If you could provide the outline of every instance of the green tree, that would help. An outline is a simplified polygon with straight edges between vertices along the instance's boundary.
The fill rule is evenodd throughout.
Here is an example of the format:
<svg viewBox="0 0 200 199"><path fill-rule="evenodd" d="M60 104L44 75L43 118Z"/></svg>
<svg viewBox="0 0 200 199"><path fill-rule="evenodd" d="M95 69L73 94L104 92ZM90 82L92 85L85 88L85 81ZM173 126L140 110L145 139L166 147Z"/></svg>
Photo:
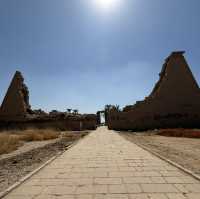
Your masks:
<svg viewBox="0 0 200 199"><path fill-rule="evenodd" d="M71 113L72 109L68 108L67 111L69 113Z"/></svg>
<svg viewBox="0 0 200 199"><path fill-rule="evenodd" d="M78 114L78 110L76 109L74 109L73 112L73 114L77 115Z"/></svg>

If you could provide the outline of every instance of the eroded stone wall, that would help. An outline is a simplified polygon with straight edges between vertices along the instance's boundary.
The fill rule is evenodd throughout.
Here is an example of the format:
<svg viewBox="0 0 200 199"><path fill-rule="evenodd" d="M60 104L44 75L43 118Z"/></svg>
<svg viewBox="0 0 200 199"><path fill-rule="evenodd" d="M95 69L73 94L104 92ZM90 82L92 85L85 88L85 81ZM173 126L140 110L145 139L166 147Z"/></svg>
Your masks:
<svg viewBox="0 0 200 199"><path fill-rule="evenodd" d="M90 120L86 120L80 119L81 120L68 118L69 119L61 119L55 120L51 119L41 120L35 120L15 121L8 121L0 122L0 131L14 130L37 129L54 129L64 131L68 130L69 131L75 131L88 130L92 130L96 129L97 125L96 121L91 119Z"/></svg>
<svg viewBox="0 0 200 199"><path fill-rule="evenodd" d="M3 120L19 120L25 118L28 113L31 109L29 102L29 92L27 87L24 83L24 79L22 75L19 71L16 71L16 72L12 80L4 99L2 104L0 108L0 119Z"/></svg>
<svg viewBox="0 0 200 199"><path fill-rule="evenodd" d="M97 125L97 119L96 114L88 114L82 115L78 114L76 115L68 114L64 112L57 113L54 115L46 113L40 109L35 111L31 110L31 107L29 103L29 92L27 87L24 83L24 79L22 75L19 71L16 71L0 108L0 130L16 129L39 128L53 128L63 130L86 130L95 129Z"/></svg>
<svg viewBox="0 0 200 199"><path fill-rule="evenodd" d="M156 84L151 94L142 101L138 102L132 106L125 107L123 112L119 112L115 111L111 111L109 115L109 123L108 125L110 129L138 130L142 130L158 128L177 127L200 127L200 90L196 81L183 55L184 52L174 52L166 59L161 71L159 80Z"/></svg>

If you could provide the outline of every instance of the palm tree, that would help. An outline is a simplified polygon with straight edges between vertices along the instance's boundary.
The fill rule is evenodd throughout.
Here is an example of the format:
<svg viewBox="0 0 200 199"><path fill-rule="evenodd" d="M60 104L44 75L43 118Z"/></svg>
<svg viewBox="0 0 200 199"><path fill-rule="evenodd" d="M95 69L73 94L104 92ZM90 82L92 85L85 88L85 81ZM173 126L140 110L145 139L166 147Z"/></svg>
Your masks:
<svg viewBox="0 0 200 199"><path fill-rule="evenodd" d="M75 115L78 114L78 110L76 109L74 109L73 112Z"/></svg>
<svg viewBox="0 0 200 199"><path fill-rule="evenodd" d="M119 105L115 105L115 109L118 111L120 111L120 106Z"/></svg>
<svg viewBox="0 0 200 199"><path fill-rule="evenodd" d="M106 113L107 113L114 107L112 106L114 105L109 104L105 105L105 109L104 107Z"/></svg>
<svg viewBox="0 0 200 199"><path fill-rule="evenodd" d="M71 113L72 109L68 108L67 111L69 113Z"/></svg>
<svg viewBox="0 0 200 199"><path fill-rule="evenodd" d="M107 104L107 106L106 104L104 109L105 113L104 116L105 114L105 123L107 126L109 115L109 113L113 106L111 104Z"/></svg>

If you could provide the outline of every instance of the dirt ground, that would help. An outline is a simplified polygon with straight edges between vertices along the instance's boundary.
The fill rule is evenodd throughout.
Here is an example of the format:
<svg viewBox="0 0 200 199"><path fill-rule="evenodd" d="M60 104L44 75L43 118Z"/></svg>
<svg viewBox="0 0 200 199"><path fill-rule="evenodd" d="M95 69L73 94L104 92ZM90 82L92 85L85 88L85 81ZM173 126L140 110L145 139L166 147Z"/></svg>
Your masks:
<svg viewBox="0 0 200 199"><path fill-rule="evenodd" d="M156 135L155 133L148 133L150 132L144 133L136 133L124 132L120 132L120 136L121 135L130 141L136 144L139 144L149 148L151 150L175 162L199 175L200 175L200 139L189 138L173 137L168 137Z"/></svg>
<svg viewBox="0 0 200 199"><path fill-rule="evenodd" d="M80 133L77 134L77 132L75 137L69 136L71 137L64 137L57 139L47 141L43 141L39 142L37 141L25 143L22 147L18 148L17 150L7 154L0 155L0 192L4 191L5 189L9 187L20 179L40 166L48 160L54 156L59 154L59 153L64 151L67 147L68 146L79 139L85 136L89 132L85 132L84 134Z"/></svg>

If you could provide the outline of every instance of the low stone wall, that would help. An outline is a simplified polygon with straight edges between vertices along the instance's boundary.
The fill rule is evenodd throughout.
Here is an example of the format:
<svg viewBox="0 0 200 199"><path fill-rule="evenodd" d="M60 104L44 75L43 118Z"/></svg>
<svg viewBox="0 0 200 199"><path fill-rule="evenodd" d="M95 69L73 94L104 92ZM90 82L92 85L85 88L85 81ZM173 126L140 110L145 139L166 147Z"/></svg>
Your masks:
<svg viewBox="0 0 200 199"><path fill-rule="evenodd" d="M64 131L67 130L77 131L84 130L92 130L96 129L96 121L94 120L82 120L84 121L79 120L61 119L59 120L37 120L19 121L0 121L0 129L1 131L6 130L20 129L21 130L33 128L34 129L56 129Z"/></svg>
<svg viewBox="0 0 200 199"><path fill-rule="evenodd" d="M110 114L110 118L108 124L108 128L110 129L119 130L123 130L142 131L151 129L170 128L200 128L200 114L182 114L178 113L170 114L164 114L159 116L157 115L146 115L136 118L138 119L133 119L136 117L131 117L125 113L121 112L123 113L120 113Z"/></svg>

